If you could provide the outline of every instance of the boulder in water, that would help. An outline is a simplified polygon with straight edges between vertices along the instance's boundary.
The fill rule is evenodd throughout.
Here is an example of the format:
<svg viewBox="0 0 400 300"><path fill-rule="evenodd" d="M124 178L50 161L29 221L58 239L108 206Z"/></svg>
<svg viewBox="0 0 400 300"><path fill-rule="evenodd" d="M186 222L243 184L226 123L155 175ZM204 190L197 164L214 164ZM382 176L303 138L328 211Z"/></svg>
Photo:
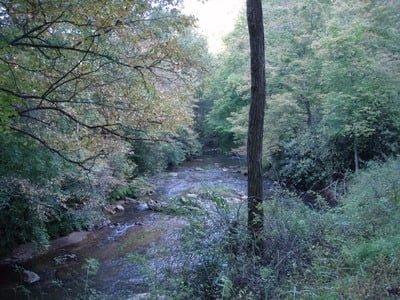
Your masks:
<svg viewBox="0 0 400 300"><path fill-rule="evenodd" d="M40 280L40 276L37 274L33 272L28 270L25 270L22 272L23 276L23 281L31 284L39 281Z"/></svg>

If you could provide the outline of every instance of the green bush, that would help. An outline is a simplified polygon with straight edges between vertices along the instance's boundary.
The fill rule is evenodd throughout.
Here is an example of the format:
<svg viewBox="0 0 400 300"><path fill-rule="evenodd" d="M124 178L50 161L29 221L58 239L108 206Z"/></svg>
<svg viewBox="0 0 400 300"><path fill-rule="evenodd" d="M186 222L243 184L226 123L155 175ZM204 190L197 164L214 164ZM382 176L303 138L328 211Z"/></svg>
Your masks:
<svg viewBox="0 0 400 300"><path fill-rule="evenodd" d="M40 246L47 244L49 236L48 236L45 225L46 218L45 207L40 205L40 200L41 194L37 191L33 185L26 181L8 180L1 180L0 189L0 255L6 254L10 250L17 244L29 241L34 241Z"/></svg>
<svg viewBox="0 0 400 300"><path fill-rule="evenodd" d="M83 198L75 198L70 193L67 197L59 192L50 191L49 187L37 186L26 180L6 179L0 179L0 255L4 255L16 245L27 242L33 242L39 247L46 246L49 239L65 235L73 231L88 229L102 219L102 215L99 206L88 200Z"/></svg>
<svg viewBox="0 0 400 300"><path fill-rule="evenodd" d="M400 158L383 163L371 163L366 170L355 174L348 187L348 191L342 199L339 207L327 210L312 210L299 199L284 190L276 189L273 197L265 202L265 232L264 237L267 247L262 259L249 252L245 210L227 204L223 198L213 193L202 194L202 201L191 205L197 209L186 209L185 213L189 216L189 225L183 231L180 258L182 265L177 269L175 264L171 269L168 278L164 284L171 295L178 299L260 299L264 297L268 299L285 299L289 298L312 299L378 299L399 296L400 268L400 205L399 201L400 189Z"/></svg>
<svg viewBox="0 0 400 300"><path fill-rule="evenodd" d="M400 223L400 159L393 159L384 163L376 162L370 163L366 170L355 176L349 188L349 192L343 199L343 206L338 213L338 229L344 240L341 253L342 264L346 271L341 275L342 279L336 284L350 296L365 298L378 298L391 295L396 296L390 292L398 290L400 279Z"/></svg>
<svg viewBox="0 0 400 300"><path fill-rule="evenodd" d="M28 179L35 183L44 183L59 175L60 171L67 169L66 163L51 153L46 149L40 147L28 139L22 136L9 134L0 133L0 177L12 177L24 179Z"/></svg>
<svg viewBox="0 0 400 300"><path fill-rule="evenodd" d="M137 188L135 185L131 184L121 184L123 185L118 185L114 187L108 197L108 201L113 202L122 199L126 197L136 197L137 193Z"/></svg>
<svg viewBox="0 0 400 300"><path fill-rule="evenodd" d="M379 237L383 237L397 233L399 229L400 209L400 159L390 160L385 163L374 162L369 165L368 169L355 176L351 185L350 185L348 194L343 199L343 210L345 221L351 225L350 229L358 239Z"/></svg>
<svg viewBox="0 0 400 300"><path fill-rule="evenodd" d="M214 195L206 201L205 210L193 210L190 219L190 225L184 229L182 240L183 244L182 257L183 265L180 272L169 276L175 282L168 282L167 286L173 286L177 292L175 296L180 299L259 299L264 295L269 298L277 298L284 297L298 284L294 280L307 272L317 247L326 247L325 234L331 223L328 215L323 215L306 207L302 202L286 193L278 193L277 198L266 203L266 229L264 238L267 246L263 265L256 256L249 254L245 215L241 208L234 208L229 205L220 197Z"/></svg>

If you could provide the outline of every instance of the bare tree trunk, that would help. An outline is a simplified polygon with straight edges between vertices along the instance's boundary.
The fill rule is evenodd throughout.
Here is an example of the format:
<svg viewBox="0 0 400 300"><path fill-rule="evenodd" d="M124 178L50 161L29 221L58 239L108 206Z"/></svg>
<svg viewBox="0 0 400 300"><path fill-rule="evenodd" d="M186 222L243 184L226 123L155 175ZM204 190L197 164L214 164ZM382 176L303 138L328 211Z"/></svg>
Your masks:
<svg viewBox="0 0 400 300"><path fill-rule="evenodd" d="M266 97L265 66L264 32L262 8L261 0L247 0L247 19L249 32L251 63L251 103L249 115L249 122L247 148L248 168L248 230L257 254L261 257L264 250L262 235L264 227L264 214L262 205L263 199L262 160L262 150L263 132L264 114Z"/></svg>

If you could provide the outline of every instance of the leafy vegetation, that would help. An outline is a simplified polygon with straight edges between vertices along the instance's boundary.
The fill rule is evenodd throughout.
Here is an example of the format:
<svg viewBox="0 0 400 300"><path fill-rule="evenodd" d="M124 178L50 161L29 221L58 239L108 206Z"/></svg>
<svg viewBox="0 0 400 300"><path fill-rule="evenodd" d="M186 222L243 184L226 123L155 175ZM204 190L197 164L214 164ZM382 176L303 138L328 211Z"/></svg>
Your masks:
<svg viewBox="0 0 400 300"><path fill-rule="evenodd" d="M222 181L219 192L199 188L195 194L181 194L169 203L138 201L138 205L177 217L182 236L170 258L171 265L167 273L158 274L146 259L134 252L127 259L151 273L145 286L156 296L166 296L176 299L375 299L400 297L400 63L400 1L290 0L262 0L264 18L267 85L263 146L263 173L273 181L264 200L265 217L256 221L264 226L261 238L266 248L260 253L248 234L246 208L236 203ZM105 210L118 206L121 200L149 195L153 189L146 181L146 177L175 167L184 161L200 155L204 146L241 156L246 153L251 95L248 32L244 13L238 18L234 30L225 38L226 50L214 57L208 54L205 39L194 30L195 18L182 14L179 0L129 0L107 1L75 0L0 0L0 256L6 255L19 244L32 241L37 247L46 247L51 239L66 235L73 231L91 229L97 224L105 224ZM83 261L83 298L101 298L103 294L89 286L103 264L95 258ZM148 239L144 232L134 237L142 247ZM244 172L215 165L223 172ZM170 172L165 178L180 178L176 172ZM129 241L121 248L131 251ZM19 285L23 293L29 294L29 290ZM195 172L208 171L196 166Z"/></svg>
<svg viewBox="0 0 400 300"><path fill-rule="evenodd" d="M398 296L398 281L400 277L400 270L397 263L400 259L399 226L398 221L400 216L399 201L400 160L396 159L383 163L374 163L355 177L350 183L349 190L340 201L340 206L332 211L327 205L324 211L311 210L294 194L276 187L272 196L265 204L265 229L266 253L264 253L264 263L260 265L258 256L248 254L247 246L246 211L241 207L233 206L215 193L210 193L202 200L207 202L207 210L186 210L190 224L184 230L182 241L181 268L172 267L165 283L168 294L180 299L259 299L265 297L269 299L285 299L293 297L303 299L343 298L350 299L394 297Z"/></svg>
<svg viewBox="0 0 400 300"><path fill-rule="evenodd" d="M265 125L264 152L265 169L272 176L298 189L320 191L329 185L333 177L363 167L369 160L385 158L399 152L399 100L398 93L399 79L398 53L399 26L398 4L392 1L383 2L369 1L350 3L346 1L316 1L312 0L294 1L264 0L264 19L266 34L266 48L268 95ZM244 146L247 128L247 117L249 101L249 78L247 34L243 17L238 22L234 31L226 40L228 52L222 53L203 96L214 100L207 118L209 135L217 137L222 147L237 148Z"/></svg>
<svg viewBox="0 0 400 300"><path fill-rule="evenodd" d="M0 179L2 183L0 232L2 233L1 252L6 252L16 244L33 240L45 245L47 238L66 234L71 231L92 226L106 201L135 195L137 188L135 178L173 166L199 153L200 146L192 129L193 119L193 93L206 65L206 43L193 30L193 19L182 14L176 7L176 1L164 0L107 2L105 10L102 2L84 1L18 1L1 1L0 8L0 109ZM87 212L94 217L80 216Z"/></svg>

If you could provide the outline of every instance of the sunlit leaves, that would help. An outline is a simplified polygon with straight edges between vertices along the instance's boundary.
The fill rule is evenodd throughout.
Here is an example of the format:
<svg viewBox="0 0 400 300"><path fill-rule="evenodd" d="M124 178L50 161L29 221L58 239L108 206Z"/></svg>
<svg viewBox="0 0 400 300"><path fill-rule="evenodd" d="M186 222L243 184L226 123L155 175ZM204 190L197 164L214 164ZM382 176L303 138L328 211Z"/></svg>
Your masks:
<svg viewBox="0 0 400 300"><path fill-rule="evenodd" d="M0 77L0 94L4 108L1 123L2 128L8 126L4 121L12 118L14 127L36 138L53 149L69 152L77 158L84 159L91 153L112 151L111 140L115 140L115 149L122 148L116 137L128 140L145 139L154 140L165 139L166 134L173 134L179 126L190 126L192 118L190 92L202 70L205 45L189 29L193 22L192 18L182 15L176 7L180 1L167 0L137 1L129 0L107 1L33 1L2 1L4 18L8 20L3 26L0 50L0 67L3 72Z"/></svg>

